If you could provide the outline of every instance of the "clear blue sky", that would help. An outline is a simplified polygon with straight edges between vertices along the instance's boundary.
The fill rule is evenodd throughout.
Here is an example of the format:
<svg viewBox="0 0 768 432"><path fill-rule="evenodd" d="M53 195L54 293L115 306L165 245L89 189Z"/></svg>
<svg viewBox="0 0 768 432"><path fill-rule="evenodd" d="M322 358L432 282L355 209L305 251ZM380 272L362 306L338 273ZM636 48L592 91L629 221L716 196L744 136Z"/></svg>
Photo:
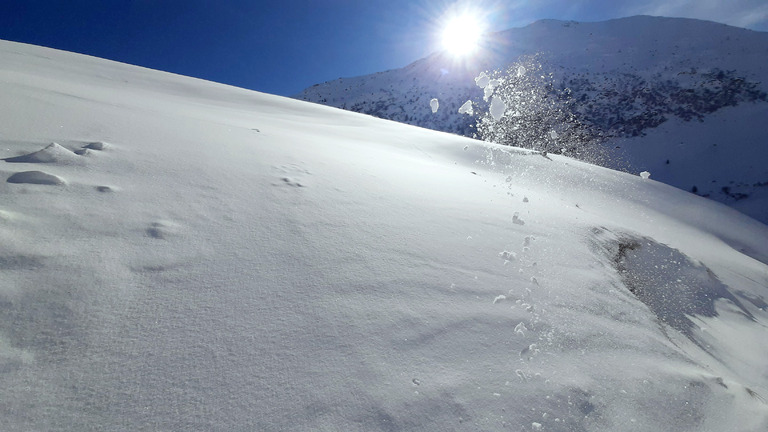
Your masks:
<svg viewBox="0 0 768 432"><path fill-rule="evenodd" d="M438 38L440 19L458 1L454 0L43 0L0 0L0 39L29 43L76 52L281 95L292 95L311 85L340 77L355 76L402 67L439 49ZM466 2L486 11L491 32L523 26L538 19L549 18L583 21L596 21L639 14L701 18L768 32L768 0L652 0L643 2L604 0L476 0Z"/></svg>

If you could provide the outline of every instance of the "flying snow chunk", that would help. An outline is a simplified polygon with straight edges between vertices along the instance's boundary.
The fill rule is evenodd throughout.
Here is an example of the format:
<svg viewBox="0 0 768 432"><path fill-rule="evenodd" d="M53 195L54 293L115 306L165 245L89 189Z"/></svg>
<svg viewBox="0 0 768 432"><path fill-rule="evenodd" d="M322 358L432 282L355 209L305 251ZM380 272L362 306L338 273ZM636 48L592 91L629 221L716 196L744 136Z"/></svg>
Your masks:
<svg viewBox="0 0 768 432"><path fill-rule="evenodd" d="M492 95L495 88L499 86L501 83L501 81L497 79L493 79L495 80L490 80L484 89L484 100L488 101L488 98Z"/></svg>
<svg viewBox="0 0 768 432"><path fill-rule="evenodd" d="M439 107L439 102L437 98L432 98L430 101L430 106L433 113L436 113Z"/></svg>
<svg viewBox="0 0 768 432"><path fill-rule="evenodd" d="M650 176L650 172L646 171L644 171L640 173L640 177L643 179L648 179Z"/></svg>
<svg viewBox="0 0 768 432"><path fill-rule="evenodd" d="M507 107L503 100L499 96L494 96L491 103L490 108L490 112L493 117L495 121L499 121L502 118Z"/></svg>
<svg viewBox="0 0 768 432"><path fill-rule="evenodd" d="M559 135L558 134L555 130L551 130L549 136L553 139L557 139Z"/></svg>
<svg viewBox="0 0 768 432"><path fill-rule="evenodd" d="M464 114L473 115L473 111L472 102L468 99L458 110L459 114Z"/></svg>
<svg viewBox="0 0 768 432"><path fill-rule="evenodd" d="M517 75L518 77L522 77L526 73L526 69L524 66L520 65L517 69Z"/></svg>
<svg viewBox="0 0 768 432"><path fill-rule="evenodd" d="M490 79L486 74L485 72L482 72L479 76L475 78L476 85L481 88L484 89L486 88L490 80Z"/></svg>

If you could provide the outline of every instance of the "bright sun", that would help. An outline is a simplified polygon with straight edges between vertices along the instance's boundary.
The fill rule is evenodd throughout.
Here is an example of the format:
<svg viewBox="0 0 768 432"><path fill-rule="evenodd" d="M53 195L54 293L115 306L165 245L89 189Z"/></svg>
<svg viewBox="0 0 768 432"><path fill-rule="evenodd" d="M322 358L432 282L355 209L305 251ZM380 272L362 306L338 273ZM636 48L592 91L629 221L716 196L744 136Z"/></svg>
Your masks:
<svg viewBox="0 0 768 432"><path fill-rule="evenodd" d="M456 56L464 56L470 54L477 48L484 30L484 27L480 19L475 16L468 14L463 14L452 18L447 22L443 30L442 37L442 43L445 50Z"/></svg>

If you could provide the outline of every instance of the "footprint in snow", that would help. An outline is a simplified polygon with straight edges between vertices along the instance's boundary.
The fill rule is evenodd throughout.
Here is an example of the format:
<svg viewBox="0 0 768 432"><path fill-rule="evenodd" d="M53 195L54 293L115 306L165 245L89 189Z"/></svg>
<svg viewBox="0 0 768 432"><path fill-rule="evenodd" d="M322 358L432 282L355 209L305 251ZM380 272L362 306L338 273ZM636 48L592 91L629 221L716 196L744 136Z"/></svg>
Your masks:
<svg viewBox="0 0 768 432"><path fill-rule="evenodd" d="M272 166L273 171L276 171L280 176L280 182L276 183L271 183L275 186L288 186L298 188L302 188L307 186L302 179L305 175L311 175L311 172L299 165L293 164L288 165Z"/></svg>
<svg viewBox="0 0 768 432"><path fill-rule="evenodd" d="M516 260L517 256L515 252L505 250L505 251L500 252L499 255L506 262L510 262Z"/></svg>
<svg viewBox="0 0 768 432"><path fill-rule="evenodd" d="M533 343L526 347L521 350L520 355L521 358L526 358L526 356L529 361L541 351L538 348L537 344Z"/></svg>
<svg viewBox="0 0 768 432"><path fill-rule="evenodd" d="M304 185L298 181L289 177L282 177L281 179L284 184L293 187L304 187Z"/></svg>
<svg viewBox="0 0 768 432"><path fill-rule="evenodd" d="M168 238L168 237L177 233L178 227L177 225L171 222L165 221L157 221L152 223L145 231L148 236L155 239L164 240Z"/></svg>

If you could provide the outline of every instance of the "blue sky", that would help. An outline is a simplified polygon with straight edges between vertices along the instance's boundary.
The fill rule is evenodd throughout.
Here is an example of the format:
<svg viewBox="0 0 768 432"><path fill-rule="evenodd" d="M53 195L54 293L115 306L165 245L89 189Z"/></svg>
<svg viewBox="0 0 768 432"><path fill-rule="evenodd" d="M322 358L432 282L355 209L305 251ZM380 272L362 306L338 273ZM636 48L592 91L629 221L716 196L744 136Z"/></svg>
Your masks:
<svg viewBox="0 0 768 432"><path fill-rule="evenodd" d="M77 52L280 95L294 94L313 84L341 77L354 76L402 67L439 49L438 33L446 13L457 6L457 0L278 0L274 1L230 0L0 0L0 39L29 43ZM768 32L768 0L653 0L641 2L605 0L459 0L486 12L490 32L519 27L544 18L584 21L596 21L640 14L700 18Z"/></svg>

